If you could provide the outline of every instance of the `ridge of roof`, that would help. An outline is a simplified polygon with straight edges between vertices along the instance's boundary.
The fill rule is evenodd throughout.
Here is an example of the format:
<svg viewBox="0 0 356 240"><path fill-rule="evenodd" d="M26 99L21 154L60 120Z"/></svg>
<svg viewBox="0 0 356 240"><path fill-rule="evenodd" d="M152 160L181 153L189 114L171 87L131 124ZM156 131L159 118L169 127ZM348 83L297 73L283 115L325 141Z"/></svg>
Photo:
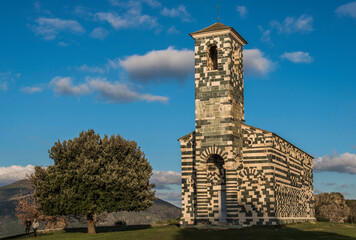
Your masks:
<svg viewBox="0 0 356 240"><path fill-rule="evenodd" d="M201 30L194 32L195 33L199 33L213 31L217 30L230 29L230 28L223 24L219 22L215 23Z"/></svg>
<svg viewBox="0 0 356 240"><path fill-rule="evenodd" d="M230 30L240 38L244 44L247 44L247 42L233 27L229 27L219 22L217 22L203 29L189 34L191 36L195 34L198 34L210 32L222 30Z"/></svg>

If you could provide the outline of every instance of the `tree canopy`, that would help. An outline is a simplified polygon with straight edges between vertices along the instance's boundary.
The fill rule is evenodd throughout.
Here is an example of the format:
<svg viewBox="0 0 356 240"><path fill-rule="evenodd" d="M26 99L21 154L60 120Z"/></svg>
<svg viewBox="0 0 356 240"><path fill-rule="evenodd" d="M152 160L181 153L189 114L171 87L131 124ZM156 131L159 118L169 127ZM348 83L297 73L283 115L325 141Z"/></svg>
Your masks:
<svg viewBox="0 0 356 240"><path fill-rule="evenodd" d="M49 157L54 160L54 165L44 168L40 167L36 167L34 173L31 178L34 189L34 198L39 207L39 210L48 215L83 215L87 216L88 222L88 233L95 233L95 223L97 215L104 212L127 211L137 211L144 210L152 205L154 198L153 184L148 183L152 173L152 168L135 141L124 140L120 135L113 135L109 137L106 135L102 138L92 130L79 133L79 136L71 140L61 142L58 140L49 151Z"/></svg>

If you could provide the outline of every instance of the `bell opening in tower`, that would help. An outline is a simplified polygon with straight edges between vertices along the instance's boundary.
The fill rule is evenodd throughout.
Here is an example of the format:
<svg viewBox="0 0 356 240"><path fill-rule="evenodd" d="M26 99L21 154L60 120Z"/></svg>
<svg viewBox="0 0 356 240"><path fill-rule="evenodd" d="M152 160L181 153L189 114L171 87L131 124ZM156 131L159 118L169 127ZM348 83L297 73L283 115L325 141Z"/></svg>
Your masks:
<svg viewBox="0 0 356 240"><path fill-rule="evenodd" d="M218 69L217 58L218 58L217 53L217 47L216 45L212 45L211 47L210 45L209 51L208 68L208 70L216 70Z"/></svg>

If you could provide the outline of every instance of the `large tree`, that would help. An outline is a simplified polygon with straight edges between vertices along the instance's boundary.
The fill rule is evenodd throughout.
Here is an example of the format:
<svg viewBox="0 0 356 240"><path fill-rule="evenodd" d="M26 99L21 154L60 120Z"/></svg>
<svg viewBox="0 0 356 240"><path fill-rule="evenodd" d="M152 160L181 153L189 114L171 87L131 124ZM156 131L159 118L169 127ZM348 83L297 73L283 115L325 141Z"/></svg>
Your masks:
<svg viewBox="0 0 356 240"><path fill-rule="evenodd" d="M66 141L60 142L59 139L49 151L49 155L55 164L46 168L36 167L34 173L31 178L34 188L34 198L39 207L39 210L48 215L86 215L88 223L88 233L96 233L95 228L95 222L98 214L105 212L126 211L139 211L144 210L152 205L154 198L153 184L148 183L152 173L152 168L135 141L129 141L124 139L119 135L102 138L92 130L85 132L81 132L79 137Z"/></svg>

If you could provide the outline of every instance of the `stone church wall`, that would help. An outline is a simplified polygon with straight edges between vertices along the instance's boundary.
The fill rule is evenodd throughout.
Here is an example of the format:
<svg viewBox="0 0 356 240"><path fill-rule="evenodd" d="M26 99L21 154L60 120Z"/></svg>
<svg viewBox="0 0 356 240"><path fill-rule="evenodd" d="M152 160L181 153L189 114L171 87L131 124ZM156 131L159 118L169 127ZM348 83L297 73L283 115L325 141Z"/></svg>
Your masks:
<svg viewBox="0 0 356 240"><path fill-rule="evenodd" d="M280 223L296 222L310 220L315 220L313 189L313 157L309 155L283 139L277 135L272 134L269 145L270 145L269 155L274 166L275 172L275 188L276 216Z"/></svg>
<svg viewBox="0 0 356 240"><path fill-rule="evenodd" d="M227 195L227 221L232 224L243 225L274 225L286 223L314 220L313 178L312 173L312 157L273 133L247 125L243 123L243 142L242 161L233 165L225 164L227 188L234 189L236 194ZM203 192L206 204L205 215L199 223L212 223L217 221L218 214L217 193L213 191L212 179L216 176L208 171L206 167L197 166L195 151L195 131L181 138L182 164L182 225L192 225L198 223L197 216L197 198L199 194L199 184L207 188ZM206 158L213 153L218 153L223 156L225 155L220 148L216 147L207 149L200 158ZM201 177L197 175L204 173Z"/></svg>
<svg viewBox="0 0 356 240"><path fill-rule="evenodd" d="M238 185L239 193L239 202L241 206L239 213L239 218L240 224L257 225L275 225L278 223L275 217L275 203L274 186L275 182L274 177L274 170L273 165L270 161L268 153L268 147L265 142L269 132L264 130L243 124L243 140L244 144L243 149L243 166L238 175L240 179Z"/></svg>
<svg viewBox="0 0 356 240"><path fill-rule="evenodd" d="M263 216L264 220L253 218L252 222L266 222L263 224L277 224L310 220L314 220L313 179L312 170L313 158L301 150L275 134L267 131L249 126L244 124L243 129L244 135L243 164L245 169L248 168L253 172L259 171L261 176L261 185L256 189L263 188L270 190L260 195L260 202L253 204L264 205L264 211L258 215ZM246 190L242 187L241 195L246 196ZM257 177L252 176L250 181Z"/></svg>
<svg viewBox="0 0 356 240"><path fill-rule="evenodd" d="M196 190L195 181L196 177L194 167L195 169L195 131L185 136L180 139L182 159L182 216L180 224L183 225L191 225L195 224L196 212Z"/></svg>

